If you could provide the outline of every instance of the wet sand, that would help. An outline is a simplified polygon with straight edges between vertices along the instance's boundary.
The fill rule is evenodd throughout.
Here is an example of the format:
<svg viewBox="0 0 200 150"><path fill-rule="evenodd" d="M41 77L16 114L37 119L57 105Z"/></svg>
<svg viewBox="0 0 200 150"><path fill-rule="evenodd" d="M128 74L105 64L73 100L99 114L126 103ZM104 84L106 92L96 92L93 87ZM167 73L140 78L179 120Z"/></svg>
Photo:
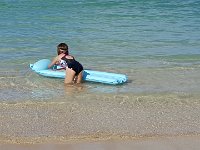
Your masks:
<svg viewBox="0 0 200 150"><path fill-rule="evenodd" d="M118 95L96 95L91 97L90 95L73 96L73 99L64 99L57 101L35 102L31 101L12 103L0 103L0 138L1 150L14 149L12 150L25 149L91 149L176 149L196 149L200 147L199 140L200 142L200 104L199 95L184 94L180 95L174 94L134 95L120 94Z"/></svg>
<svg viewBox="0 0 200 150"><path fill-rule="evenodd" d="M51 142L52 143L34 144L1 144L0 147L1 150L53 150L103 150L130 150L134 149L141 150L199 150L200 144L200 136L180 136L176 137L162 137L146 138L130 139L126 139L104 140L99 140L93 141L95 140L87 141L73 141L61 143Z"/></svg>
<svg viewBox="0 0 200 150"><path fill-rule="evenodd" d="M196 96L192 95L176 95L172 94L160 95L131 95L123 94L121 95L110 95L98 96L98 95L90 97L89 95L82 96L77 97L72 100L68 99L62 102L32 102L30 101L14 103L0 103L0 136L6 139L19 137L20 138L49 137L47 138L56 137L110 137L122 135L125 136L137 137L144 136L142 137L161 136L191 135L200 134L200 104L199 95Z"/></svg>

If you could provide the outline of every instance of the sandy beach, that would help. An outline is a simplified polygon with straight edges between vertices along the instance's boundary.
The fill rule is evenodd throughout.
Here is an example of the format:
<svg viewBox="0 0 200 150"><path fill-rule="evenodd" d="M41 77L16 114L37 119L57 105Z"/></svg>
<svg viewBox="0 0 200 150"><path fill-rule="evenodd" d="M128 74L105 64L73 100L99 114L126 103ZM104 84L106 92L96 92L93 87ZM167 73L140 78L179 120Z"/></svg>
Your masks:
<svg viewBox="0 0 200 150"><path fill-rule="evenodd" d="M188 150L186 149L195 150L200 147L200 136L198 135L200 128L199 115L199 96L165 94L161 96L156 94L152 95L129 95L128 99L126 95L120 94L122 95L115 96L115 101L108 95L103 97L100 95L93 96L93 98L87 95L80 100L78 99L64 102L64 98L61 102L35 102L1 103L0 106L0 138L1 150L44 149L42 150L53 149L60 150L67 149L71 150L88 149L139 149L143 150L150 149L155 150L159 149L174 150Z"/></svg>
<svg viewBox="0 0 200 150"><path fill-rule="evenodd" d="M53 150L103 150L131 150L135 149L140 150L199 150L200 144L200 136L179 136L177 137L159 137L147 138L127 139L118 139L112 140L114 139L106 140L98 140L70 141L62 143L50 142L52 143L34 144L1 144L0 147L1 150Z"/></svg>

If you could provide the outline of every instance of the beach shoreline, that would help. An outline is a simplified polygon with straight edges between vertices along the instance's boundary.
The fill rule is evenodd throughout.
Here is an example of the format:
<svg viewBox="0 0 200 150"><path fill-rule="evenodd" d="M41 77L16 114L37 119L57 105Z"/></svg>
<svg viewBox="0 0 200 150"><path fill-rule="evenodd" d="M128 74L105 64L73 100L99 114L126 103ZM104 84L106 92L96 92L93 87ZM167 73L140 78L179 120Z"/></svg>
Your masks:
<svg viewBox="0 0 200 150"><path fill-rule="evenodd" d="M199 135L200 131L199 124L199 100L198 96L182 95L140 95L142 96L130 95L127 97L127 95L115 95L112 97L109 95L90 97L86 96L81 99L85 99L80 101L78 97L72 101L67 100L62 102L34 102L28 101L19 103L0 103L0 144L24 144L29 143L31 144L36 143L40 144L48 142L51 143L62 143L68 141L79 141L110 140L120 139L130 140L145 137L169 137Z"/></svg>
<svg viewBox="0 0 200 150"><path fill-rule="evenodd" d="M185 135L181 136L166 136L150 137L126 138L122 138L100 139L85 139L80 140L74 139L64 141L56 141L55 139L52 141L41 143L37 143L33 144L29 143L2 143L2 141L0 141L0 146L1 150L24 150L26 149L31 150L35 149L40 150L47 150L51 149L62 150L66 149L73 150L80 150L85 149L89 150L98 149L98 150L105 149L113 149L117 150L126 149L148 150L161 150L159 149L166 150L186 150L190 149L191 150L195 150L199 149L200 145L199 140L200 142L200 135Z"/></svg>

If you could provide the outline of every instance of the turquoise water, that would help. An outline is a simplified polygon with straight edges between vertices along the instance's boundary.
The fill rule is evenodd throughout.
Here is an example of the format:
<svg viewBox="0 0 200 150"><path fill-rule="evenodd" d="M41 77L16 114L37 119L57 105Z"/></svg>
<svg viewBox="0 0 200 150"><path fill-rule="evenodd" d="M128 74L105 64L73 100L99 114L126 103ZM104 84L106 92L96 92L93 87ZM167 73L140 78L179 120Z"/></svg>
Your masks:
<svg viewBox="0 0 200 150"><path fill-rule="evenodd" d="M23 103L27 104L23 108L36 102L44 102L44 108L49 107L49 102L54 102L60 106L60 102L64 102L77 106L73 109L80 108L79 115L80 119L88 116L80 117L85 114L93 112L93 119L96 116L101 117L100 121L97 119L93 122L89 118L86 123L84 132L89 134L93 132L89 130L87 122L96 123L101 122L107 127L101 127L101 123L97 125L97 131L118 134L142 135L177 134L200 133L199 124L199 107L200 103L199 99L200 83L200 0L189 0L185 1L179 0L170 1L164 0L151 0L147 1L143 0L108 0L67 0L69 1L61 0L57 1L51 0L4 0L0 2L0 73L0 102L3 108L5 103ZM68 42L70 53L88 69L126 74L129 79L127 83L119 86L112 86L101 84L86 82L79 87L65 88L62 79L45 78L36 74L29 69L29 64L44 58L50 59L56 55L56 46L61 42ZM52 132L39 131L35 133L55 136ZM13 134L17 131L14 126L11 135L15 136L22 133ZM9 108L12 109L12 105L6 105L9 114ZM82 127L82 121L80 121L77 130ZM3 134L7 134L12 131L7 129ZM120 124L122 119L129 123ZM32 131L27 130L26 133L32 135ZM38 116L34 110L29 111L33 111L32 115ZM104 115L98 114L102 110L104 110ZM18 112L18 105L16 105L15 111ZM67 127L63 125L60 129ZM75 133L70 130L71 135ZM55 133L58 126L55 126ZM32 108L27 107L27 111ZM42 111L43 105L40 106ZM118 114L117 118L114 114ZM187 119L183 119L186 115ZM110 118L110 122L106 118Z"/></svg>
<svg viewBox="0 0 200 150"><path fill-rule="evenodd" d="M173 91L180 92L194 92L199 91L200 43L200 8L200 3L198 0L180 1L178 0L169 2L153 0L149 1L107 1L103 0L95 1L46 1L38 0L33 2L28 0L6 0L0 2L0 14L1 24L0 33L1 85L2 90L8 89L14 87L8 85L11 76L16 89L17 91L22 86L34 90L33 85L37 87L37 83L25 84L24 80L31 82L31 78L55 84L60 85L61 81L52 81L52 79L44 79L32 73L28 67L29 63L33 63L38 60L45 58L51 59L56 53L56 45L61 42L67 42L70 48L70 53L88 69L120 73L126 74L129 79L129 83L119 87L113 87L95 84L84 84L95 90L95 92L123 92L127 93L142 92L169 92ZM45 88L50 88L48 83ZM184 88L181 84L185 84ZM12 95L12 91L8 92Z"/></svg>

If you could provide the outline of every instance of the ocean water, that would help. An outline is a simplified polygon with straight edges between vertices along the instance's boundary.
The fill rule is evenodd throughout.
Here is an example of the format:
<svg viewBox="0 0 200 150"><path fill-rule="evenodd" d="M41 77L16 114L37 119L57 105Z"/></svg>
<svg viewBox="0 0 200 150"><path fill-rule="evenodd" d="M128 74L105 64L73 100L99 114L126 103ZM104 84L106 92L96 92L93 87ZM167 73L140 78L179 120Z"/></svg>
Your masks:
<svg viewBox="0 0 200 150"><path fill-rule="evenodd" d="M200 0L189 0L185 1L177 0L172 1L160 0L139 1L135 0L97 0L93 1L89 0L81 0L69 1L61 0L57 1L51 0L38 0L34 1L26 0L4 0L0 2L0 69L0 95L1 111L5 113L2 107L13 109L19 105L41 103L45 106L49 107L50 103L61 104L59 103L79 104L76 108L87 109L90 104L94 117L100 117L105 126L103 127L103 123L92 130L86 129L79 130L78 125L76 132L69 131L72 134L90 134L98 132L111 134L140 135L154 135L171 133L178 134L200 133L199 122L200 118L199 113L200 95L199 97L200 85ZM87 82L79 86L65 87L62 79L45 78L36 74L29 69L29 64L44 58L52 59L56 54L56 46L61 42L66 42L69 46L70 54L83 64L84 68L88 69L118 73L126 74L129 80L126 84L115 86ZM23 136L32 135L59 136L60 131L54 133L47 131L40 135L41 132L34 132L34 135L28 128L26 134L17 132L13 128L12 132L5 129L1 131L1 135ZM127 119L127 124L121 124L116 118L112 120L115 116L113 112L107 113L118 106L120 110L115 109L119 117ZM109 116L107 119L103 118L98 112L94 113L97 108L104 110L103 116ZM167 132L164 123L175 128L171 129ZM180 125L184 116L188 117L182 125ZM152 117L146 111L153 112ZM131 110L125 113L123 109ZM183 112L179 114L177 120L177 112ZM147 119L146 126L145 125L145 118ZM159 115L163 113L163 118ZM108 123L109 118L112 123ZM96 123L100 122L97 118ZM61 129L66 128L62 125ZM192 124L191 128L187 127ZM177 107L177 111L173 110ZM136 122L135 126L131 126ZM99 108L99 103L102 103ZM21 111L16 109L16 112ZM140 114L142 119L139 119Z"/></svg>

